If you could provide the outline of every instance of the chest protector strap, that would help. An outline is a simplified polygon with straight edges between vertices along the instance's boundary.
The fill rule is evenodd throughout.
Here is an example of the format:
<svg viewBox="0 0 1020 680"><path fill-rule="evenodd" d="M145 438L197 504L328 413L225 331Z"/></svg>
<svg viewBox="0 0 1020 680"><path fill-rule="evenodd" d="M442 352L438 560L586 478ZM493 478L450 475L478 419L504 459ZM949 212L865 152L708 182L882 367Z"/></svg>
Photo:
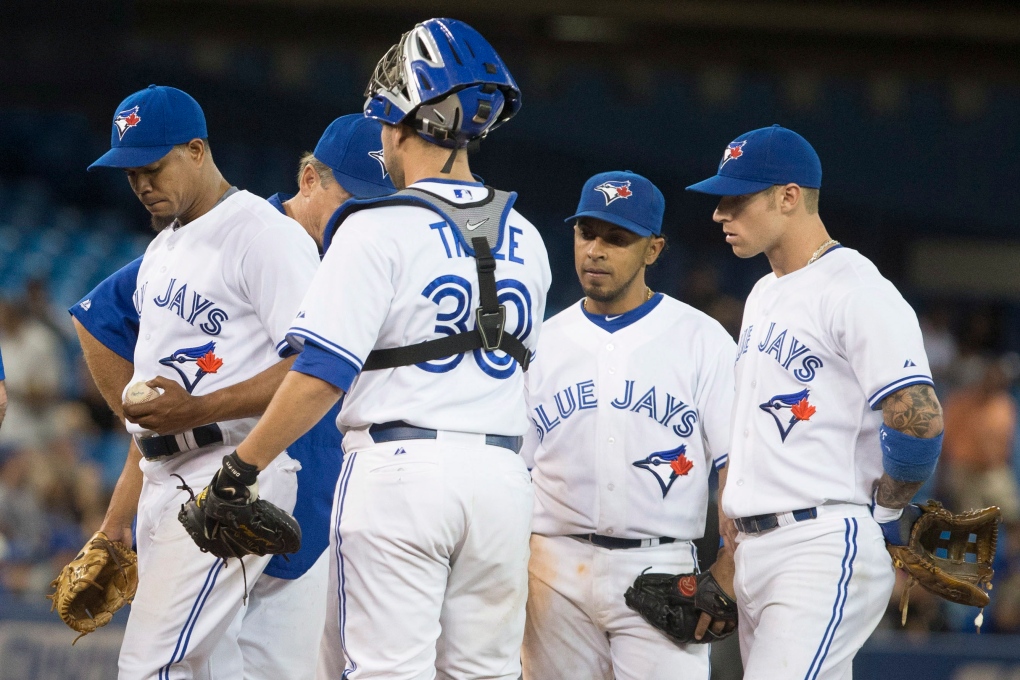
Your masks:
<svg viewBox="0 0 1020 680"><path fill-rule="evenodd" d="M336 226L352 212L360 209L388 205L412 205L427 208L440 215L451 227L455 238L475 257L478 280L480 304L475 313L475 329L468 331L403 347L378 349L371 352L364 363L363 371L388 369L442 359L480 349L488 352L503 351L515 360L526 372L530 362L530 352L517 336L505 332L506 306L499 304L495 278L496 262L492 252L499 247L505 223L517 194L486 188L487 196L479 202L463 204L453 203L431 193L415 189L405 189L391 196L363 201L348 201L349 206L333 220Z"/></svg>

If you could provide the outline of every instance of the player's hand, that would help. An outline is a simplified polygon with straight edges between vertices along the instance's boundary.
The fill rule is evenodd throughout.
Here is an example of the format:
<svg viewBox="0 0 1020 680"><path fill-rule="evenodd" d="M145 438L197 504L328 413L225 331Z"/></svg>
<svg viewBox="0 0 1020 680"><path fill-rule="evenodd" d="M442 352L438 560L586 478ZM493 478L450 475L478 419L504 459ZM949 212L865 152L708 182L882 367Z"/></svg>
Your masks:
<svg viewBox="0 0 1020 680"><path fill-rule="evenodd" d="M719 531L720 535L724 540L725 547L732 553L736 548L736 539L738 531L733 520L720 511L719 514Z"/></svg>
<svg viewBox="0 0 1020 680"><path fill-rule="evenodd" d="M724 545L719 551L716 562L709 569L713 576L729 597L735 599L734 580L735 567L732 550ZM700 641L709 629L717 635L722 633L728 622L721 620L714 621L708 613L702 612L695 630L695 639Z"/></svg>
<svg viewBox="0 0 1020 680"><path fill-rule="evenodd" d="M176 381L160 376L146 382L147 386L162 390L162 394L154 399L136 404L123 404L124 413L127 420L153 432L163 435L176 434L207 423L202 407L201 398L192 396Z"/></svg>
<svg viewBox="0 0 1020 680"><path fill-rule="evenodd" d="M111 541L118 541L129 547L134 545L132 528L130 522L126 526L120 525L110 522L104 522L98 530L105 533Z"/></svg>

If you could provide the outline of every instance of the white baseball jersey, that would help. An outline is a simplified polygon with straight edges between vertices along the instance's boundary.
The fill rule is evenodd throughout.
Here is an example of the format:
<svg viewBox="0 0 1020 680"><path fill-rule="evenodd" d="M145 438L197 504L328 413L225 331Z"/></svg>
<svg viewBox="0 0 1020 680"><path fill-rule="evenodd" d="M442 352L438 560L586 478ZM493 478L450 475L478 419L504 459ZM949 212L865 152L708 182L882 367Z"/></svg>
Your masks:
<svg viewBox="0 0 1020 680"><path fill-rule="evenodd" d="M874 485L883 472L878 430L882 422L880 404L887 395L914 384L933 384L916 315L896 289L869 260L850 248L835 248L814 263L780 278L770 273L757 283L746 302L736 364L736 388L731 455L723 508L729 517L743 517L815 507L828 503L870 504Z"/></svg>
<svg viewBox="0 0 1020 680"><path fill-rule="evenodd" d="M359 373L371 349L404 346L473 329L479 296L475 259L466 252L460 235L434 211L419 206L381 206L352 214L340 226L287 337L298 348L307 342L327 352L331 381L348 392L337 423L343 432L400 419L421 428L518 436L528 429L521 370L507 354L477 351L423 364ZM497 261L496 276L499 302L507 308L506 331L517 335L531 351L536 346L551 278L545 245L535 227L512 209L493 253ZM482 184L428 180L412 185L456 203L471 203L486 197Z"/></svg>
<svg viewBox="0 0 1020 680"><path fill-rule="evenodd" d="M532 468L536 499L533 532L545 535L595 533L622 538L672 537L691 540L704 535L710 465L725 463L729 443L733 393L732 357L736 345L720 324L704 314L668 296L658 294L643 305L621 316L599 317L587 313L580 302L547 321L536 359L527 373L528 410L535 429L526 437L524 454Z"/></svg>
<svg viewBox="0 0 1020 680"><path fill-rule="evenodd" d="M139 271L134 301L140 317L139 336L135 347L133 383L161 375L179 382L193 395L203 395L248 379L275 365L286 347L285 333L320 262L315 245L298 223L280 213L263 199L241 190L232 194L203 216L176 230L168 226L149 244ZM220 423L227 444L237 445L257 421L257 417ZM157 462L143 461L143 465L177 465L178 458ZM147 433L139 426L128 422L129 433Z"/></svg>

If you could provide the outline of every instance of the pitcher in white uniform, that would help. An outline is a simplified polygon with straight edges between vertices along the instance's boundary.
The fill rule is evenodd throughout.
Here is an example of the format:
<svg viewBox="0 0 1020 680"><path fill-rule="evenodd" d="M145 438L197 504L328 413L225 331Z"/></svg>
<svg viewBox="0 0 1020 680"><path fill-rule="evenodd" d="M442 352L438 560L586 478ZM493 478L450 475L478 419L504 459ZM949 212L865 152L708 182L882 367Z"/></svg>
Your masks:
<svg viewBox="0 0 1020 680"><path fill-rule="evenodd" d="M902 543L899 519L914 493L933 472L941 446L943 424L915 312L866 257L831 239L817 212L822 167L814 149L798 134L777 125L745 133L726 146L716 175L687 189L721 197L714 214L735 254L743 259L765 252L773 271L758 282L747 299L736 360L736 391L731 452L721 506L736 532L736 594L745 680L844 680L852 677L852 660L886 611L895 576L884 542Z"/></svg>
<svg viewBox="0 0 1020 680"><path fill-rule="evenodd" d="M522 374L538 341L551 276L545 248L537 229L513 208L514 195L485 187L471 175L465 146L516 114L521 94L498 54L479 33L459 20L431 19L410 30L380 61L367 89L366 116L382 121L385 166L399 192L389 198L345 203L337 220L337 231L287 336L301 353L260 422L232 456L236 482L248 486L272 468L280 452L346 394L339 418L345 454L334 505L331 544L330 624L323 638L319 678L426 680L436 678L516 680L520 673L520 646L523 635L532 504L531 480L518 450L528 426Z"/></svg>
<svg viewBox="0 0 1020 680"><path fill-rule="evenodd" d="M151 86L126 98L113 118L112 149L89 167L123 168L133 191L149 212L158 234L147 248L134 284L134 302L139 324L133 355L131 384L161 377L183 386L190 395L200 397L242 382L247 386L238 402L230 405L234 417L162 437L128 421L141 458L142 477L136 524L139 584L128 621L119 661L121 680L167 680L245 677L245 663L238 637L248 591L257 583L271 556L251 556L226 563L197 549L176 516L186 496L177 475L190 485L202 487L228 451L250 431L281 379L281 353L287 353L286 332L318 264L317 248L299 224L281 214L265 200L230 186L215 166L208 145L204 115L196 100L176 88ZM260 490L265 498L289 510L295 506L298 463L284 454L268 470ZM114 494L117 502L138 492L137 482L124 476Z"/></svg>
<svg viewBox="0 0 1020 680"><path fill-rule="evenodd" d="M642 571L678 574L698 571L694 540L704 536L711 467L725 467L730 437L735 343L720 324L703 313L645 285L645 269L657 260L665 244L661 229L665 203L661 192L647 179L630 171L599 173L586 182L572 222L576 271L586 297L546 322L534 365L527 374L528 410L533 426L523 450L531 468L536 496L529 584L528 614L523 655L525 680L708 680L709 672L708 644L676 644L625 605L624 593ZM714 573L729 589L733 555L724 549Z"/></svg>

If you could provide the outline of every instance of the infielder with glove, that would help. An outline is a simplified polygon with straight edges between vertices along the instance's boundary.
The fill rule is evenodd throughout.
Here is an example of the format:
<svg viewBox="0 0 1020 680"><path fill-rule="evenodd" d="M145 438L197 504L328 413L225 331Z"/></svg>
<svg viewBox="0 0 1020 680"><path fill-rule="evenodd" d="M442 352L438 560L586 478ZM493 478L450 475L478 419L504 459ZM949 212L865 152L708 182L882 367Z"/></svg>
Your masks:
<svg viewBox="0 0 1020 680"><path fill-rule="evenodd" d="M217 474L243 491L272 469L279 453L323 416L346 393L338 424L344 435L344 462L336 494L331 538L330 613L338 625L324 636L319 678L411 680L438 678L516 680L524 625L532 496L528 471L518 452L528 426L522 376L538 337L551 278L546 251L538 231L512 207L515 195L485 187L471 175L465 146L514 116L520 105L520 92L499 56L481 35L460 21L432 18L409 31L379 62L367 89L366 116L382 121L385 164L399 193L372 201L350 201L341 208L336 235L288 333L288 342L302 351L260 422Z"/></svg>
<svg viewBox="0 0 1020 680"><path fill-rule="evenodd" d="M804 137L777 125L744 133L726 146L716 175L687 189L721 197L714 214L736 256L746 258L765 252L773 271L756 284L746 303L737 356L733 437L722 508L737 530L735 591L739 610L739 633L745 680L838 680L851 678L852 660L886 610L895 577L885 542L903 543L897 520L916 491L934 470L941 444L943 425L915 312L867 258L831 239L817 212L822 164Z"/></svg>
<svg viewBox="0 0 1020 680"><path fill-rule="evenodd" d="M662 253L663 195L648 179L630 172L607 172L593 176L584 185L576 214L572 218L576 270L586 298L547 321L527 383L528 413L534 427L526 439L525 456L531 463L536 496L523 660L525 680L664 679L704 680L709 674L709 647L702 644L736 627L736 607L732 600L732 554L724 548L712 571L719 575L728 605L715 609L716 622L707 613L699 631L698 590L718 588L708 573L699 576L694 541L705 533L710 466L726 466L733 392L733 340L715 320L685 304L647 287L644 272Z"/></svg>
<svg viewBox="0 0 1020 680"><path fill-rule="evenodd" d="M333 494L341 463L340 435L334 424L337 407L287 450L302 466L298 473L298 495L294 513L302 528L301 549L295 554L273 557L260 579L252 587L238 638L246 664L246 678L313 678L326 604L328 526ZM132 299L142 257L112 275L70 309L93 377L116 412L153 431L169 433L247 414L227 412L251 400L248 382L228 386L204 396L192 396L171 379L159 377L149 383L165 392L149 402L122 405L120 399L133 373L133 352L138 339L139 318ZM327 128L314 151L301 158L298 172L300 193L295 197L278 194L267 200L279 210L296 219L321 247L322 234L339 204L353 195L362 198L384 195L394 190L377 159L381 154L380 124L359 114L338 118ZM133 445L118 488L101 531L119 536L130 546L131 528L141 484L140 455Z"/></svg>
<svg viewBox="0 0 1020 680"><path fill-rule="evenodd" d="M271 557L266 551L294 552L300 542L297 523L282 511L294 509L299 463L285 454L273 462L257 492L263 504L254 505L255 490L203 491L204 505L235 505L234 514L248 514L251 538L259 540L257 554L223 561L223 537L214 521L207 524L207 553L199 550L177 517L189 497L180 487L201 489L231 449L253 426L287 369L285 331L319 263L314 243L299 226L262 199L231 187L217 170L210 153L203 111L194 99L175 88L151 86L126 98L114 114L111 150L90 167L123 168L134 192L149 211L158 234L147 250L130 287L137 319L107 317L109 325L138 323L133 349L121 336L91 368L108 401L120 403L111 387L159 378L164 400L180 406L161 415L168 420L198 405L190 398L221 394L199 402L208 408L217 403L226 410L211 421L176 425L166 430L178 434L162 436L133 421L151 420L129 413L128 430L133 434L141 480L126 464L107 517L110 539L128 541L128 524L137 498L138 585L120 654L120 679L223 678L257 677L256 660L243 658L240 636L248 590L257 584ZM285 515L291 533L274 532L254 513ZM223 390L238 387L222 401ZM89 334L93 346L102 342Z"/></svg>

